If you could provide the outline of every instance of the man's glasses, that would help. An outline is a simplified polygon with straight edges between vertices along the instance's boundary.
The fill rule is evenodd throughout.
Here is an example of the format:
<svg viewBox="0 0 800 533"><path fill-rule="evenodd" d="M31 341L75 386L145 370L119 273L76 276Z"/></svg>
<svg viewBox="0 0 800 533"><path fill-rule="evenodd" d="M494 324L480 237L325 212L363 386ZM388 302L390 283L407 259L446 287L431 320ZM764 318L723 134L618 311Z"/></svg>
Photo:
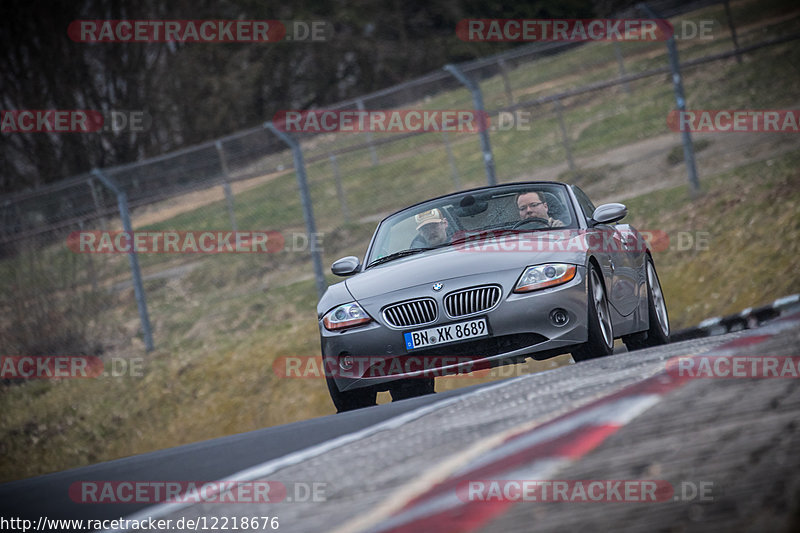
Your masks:
<svg viewBox="0 0 800 533"><path fill-rule="evenodd" d="M539 206L545 204L544 200L539 202L536 202L523 205L518 207L520 212L521 211L525 211L527 208L534 209Z"/></svg>

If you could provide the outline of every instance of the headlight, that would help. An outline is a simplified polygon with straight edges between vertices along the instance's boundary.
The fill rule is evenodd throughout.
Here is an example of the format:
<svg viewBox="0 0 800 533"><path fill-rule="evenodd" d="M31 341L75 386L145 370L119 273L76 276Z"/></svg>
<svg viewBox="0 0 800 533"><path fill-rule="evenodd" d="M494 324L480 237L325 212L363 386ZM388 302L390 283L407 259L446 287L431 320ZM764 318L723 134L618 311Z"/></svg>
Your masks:
<svg viewBox="0 0 800 533"><path fill-rule="evenodd" d="M329 311L323 318L323 323L326 329L331 330L338 330L345 329L368 323L372 320L369 316L358 303L353 302L341 305Z"/></svg>
<svg viewBox="0 0 800 533"><path fill-rule="evenodd" d="M515 286L514 292L519 293L528 292L554 286L565 283L571 280L575 277L577 270L575 265L554 263L528 267L525 270Z"/></svg>

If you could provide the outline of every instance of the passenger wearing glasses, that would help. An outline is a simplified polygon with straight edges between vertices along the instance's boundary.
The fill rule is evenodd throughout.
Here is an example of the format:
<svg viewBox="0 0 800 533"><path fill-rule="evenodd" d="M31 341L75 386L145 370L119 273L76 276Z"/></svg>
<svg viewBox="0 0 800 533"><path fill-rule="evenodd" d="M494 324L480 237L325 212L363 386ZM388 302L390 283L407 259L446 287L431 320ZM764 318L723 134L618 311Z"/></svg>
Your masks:
<svg viewBox="0 0 800 533"><path fill-rule="evenodd" d="M542 198L541 193L535 192L526 192L517 195L516 202L519 212L520 220L540 219L547 222L550 227L563 227L565 224L560 220L550 217L546 201Z"/></svg>

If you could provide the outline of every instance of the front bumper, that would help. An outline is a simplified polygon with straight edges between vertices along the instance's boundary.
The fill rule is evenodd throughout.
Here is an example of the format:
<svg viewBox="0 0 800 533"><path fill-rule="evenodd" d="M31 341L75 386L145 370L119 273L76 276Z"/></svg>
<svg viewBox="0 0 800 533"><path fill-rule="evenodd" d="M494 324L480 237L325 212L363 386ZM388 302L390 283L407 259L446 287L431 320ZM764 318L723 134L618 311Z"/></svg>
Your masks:
<svg viewBox="0 0 800 533"><path fill-rule="evenodd" d="M500 303L492 310L474 317L452 319L440 314L436 322L429 325L401 330L391 328L384 324L378 301L358 301L375 320L369 324L341 332L327 331L320 321L321 340L324 363L332 372L332 377L340 392L370 386L378 386L379 391L394 380L469 372L523 359L538 353L553 355L569 351L570 347L587 342L587 292L584 266L579 266L575 278L564 285L524 294L511 293L520 270L496 273L503 291ZM491 336L414 350L406 350L403 333L445 324L456 323L485 316ZM413 292L417 290L420 296L434 297L441 310L444 294L430 294L430 284L423 284L403 293L403 299L417 297ZM451 291L487 283L485 276L473 279L446 280L446 284ZM555 325L549 315L557 308L565 311L569 321L563 326ZM350 368L344 369L339 365L340 357L348 356L356 363ZM382 371L375 373L375 367L380 367ZM386 302L386 296L382 296L381 302Z"/></svg>

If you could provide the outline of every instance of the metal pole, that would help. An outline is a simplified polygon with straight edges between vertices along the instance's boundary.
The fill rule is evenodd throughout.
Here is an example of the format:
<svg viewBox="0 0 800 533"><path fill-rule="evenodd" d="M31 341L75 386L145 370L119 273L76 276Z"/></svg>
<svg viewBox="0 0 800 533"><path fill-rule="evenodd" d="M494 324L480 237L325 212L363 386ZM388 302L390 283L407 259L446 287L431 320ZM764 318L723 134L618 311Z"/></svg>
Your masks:
<svg viewBox="0 0 800 533"><path fill-rule="evenodd" d="M738 42L735 25L734 24L731 13L729 0L723 0L723 2L725 13L730 29L733 42L736 53L736 57L737 63L742 64L742 59Z"/></svg>
<svg viewBox="0 0 800 533"><path fill-rule="evenodd" d="M556 99L554 103L556 111L563 143L566 153L566 157L568 164L569 170L574 171L575 167L570 144L565 124L563 117L562 106L560 99Z"/></svg>
<svg viewBox="0 0 800 533"><path fill-rule="evenodd" d="M487 178L488 185L492 186L497 184L493 156L490 143L487 116L485 110L481 91L478 85L464 75L463 73L456 65L449 64L442 68L459 80L464 85L469 89L472 95L474 107L478 114L478 118L479 136Z"/></svg>
<svg viewBox="0 0 800 533"><path fill-rule="evenodd" d="M88 277L89 277L93 292L97 293L98 289L98 284L94 262L93 258L91 253L87 254L87 263ZM82 219L78 222L81 232L84 228L84 223Z"/></svg>
<svg viewBox="0 0 800 533"><path fill-rule="evenodd" d="M93 179L89 178L87 181L89 185L95 208L98 213L102 213L101 204L97 192L95 188ZM107 228L105 216L100 216L100 223L101 229L105 231Z"/></svg>
<svg viewBox="0 0 800 533"><path fill-rule="evenodd" d="M323 272L321 254L317 244L317 235L313 212L313 208L308 187L302 151L299 144L290 136L276 128L272 122L265 122L264 126L288 145L292 149L294 163L309 243L318 294L321 298L327 287Z"/></svg>
<svg viewBox="0 0 800 533"><path fill-rule="evenodd" d="M365 133L367 140L367 144L369 144L372 165L377 167L378 163L378 158L376 150L372 143L373 141L371 130L367 129ZM363 101L360 99L356 99L356 106L360 112L365 112L365 107Z"/></svg>
<svg viewBox="0 0 800 533"><path fill-rule="evenodd" d="M498 64L503 82L507 100L509 105L513 105L514 101L513 94L508 76L507 66L503 58L498 59Z"/></svg>
<svg viewBox="0 0 800 533"><path fill-rule="evenodd" d="M675 39L673 33L666 42L669 54L669 61L672 74L672 78L677 107L680 113L686 112L686 104L680 71L680 67ZM684 154L692 196L695 197L699 194L700 189L695 162L693 146L690 131L681 131ZM636 6L643 11L650 17L654 19L663 19L645 3L641 3Z"/></svg>
<svg viewBox="0 0 800 533"><path fill-rule="evenodd" d="M621 79L625 79L627 73L624 64L624 59L618 41L614 40L613 42L613 46L615 54L617 60ZM623 87L626 94L630 95L631 91L630 86L627 81L623 81Z"/></svg>
<svg viewBox="0 0 800 533"><path fill-rule="evenodd" d="M214 144L219 155L222 173L223 188L226 199L228 213L232 229L235 233L237 230L237 225L235 216L233 195L229 181L229 174L226 157L222 145L221 141L217 140Z"/></svg>
<svg viewBox="0 0 800 533"><path fill-rule="evenodd" d="M329 155L333 171L337 195L345 222L349 224L350 216L341 180L337 159L334 153Z"/></svg>
<svg viewBox="0 0 800 533"><path fill-rule="evenodd" d="M101 170L97 169L93 169L92 174L98 178L102 183L116 194L117 198L120 215L124 231L129 235L130 249L128 254L135 294L142 327L145 346L148 353L154 349L150 323L137 254L133 245L134 239L131 221L128 208L126 193L120 188L109 178L105 176Z"/></svg>
<svg viewBox="0 0 800 533"><path fill-rule="evenodd" d="M454 183L456 190L460 190L462 186L456 164L449 141L449 139L446 131L442 131L442 134L449 163L451 169L451 173Z"/></svg>

